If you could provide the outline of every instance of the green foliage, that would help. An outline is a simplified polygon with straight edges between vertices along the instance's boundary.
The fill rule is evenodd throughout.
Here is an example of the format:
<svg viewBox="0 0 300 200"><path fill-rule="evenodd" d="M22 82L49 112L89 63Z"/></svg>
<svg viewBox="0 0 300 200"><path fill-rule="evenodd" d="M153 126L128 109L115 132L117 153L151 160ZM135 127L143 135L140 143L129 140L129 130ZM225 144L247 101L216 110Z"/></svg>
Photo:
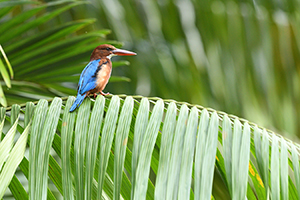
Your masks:
<svg viewBox="0 0 300 200"><path fill-rule="evenodd" d="M49 98L55 96L63 96L76 93L76 85L80 73L89 60L89 55L96 46L105 43L109 43L117 46L121 46L119 42L103 40L110 31L105 29L99 30L91 30L91 25L97 20L92 18L88 19L71 20L62 24L55 22L65 13L77 6L88 3L83 1L56 1L49 3L39 3L28 1L15 1L12 4L7 1L1 1L0 7L4 7L2 18L0 22L0 43L3 47L4 51L0 49L4 58L11 75L15 78L11 81L5 66L0 59L0 70L5 83L8 88L3 91L0 86L0 102L3 106L10 105L14 103L23 103L29 100L44 98ZM111 81L128 81L128 78L122 77L113 77ZM11 66L5 56L4 50L10 62ZM26 6L22 6L23 3L30 4ZM6 103L5 96L6 96L8 104ZM12 72L13 67L14 73Z"/></svg>
<svg viewBox="0 0 300 200"><path fill-rule="evenodd" d="M282 134L300 135L300 75L299 70L300 56L299 52L300 42L300 33L299 2L295 0L288 1L264 0L215 0L211 1L185 0L163 0L159 1L151 0L138 3L128 0L116 0L112 3L102 0L93 0L93 7L98 8L93 12L80 12L85 16L96 16L102 19L95 23L95 27L106 27L112 30L112 34L117 40L122 41L139 55L133 58L128 58L131 64L128 70L124 71L123 75L131 79L131 84L108 84L108 90L116 93L135 94L146 96L157 96L163 98L170 98L214 108L243 117L269 128L279 130Z"/></svg>
<svg viewBox="0 0 300 200"><path fill-rule="evenodd" d="M66 199L115 199L155 199L184 199L245 199L265 199L269 197L273 199L299 199L299 145L292 142L252 123L214 110L173 101L151 98L124 96L98 96L96 100L86 99L76 112L70 113L68 110L76 98L72 97L66 99L54 98L49 106L47 101L41 100L35 105L28 103L25 108L15 105L6 111L6 118L2 117L2 125L8 119L11 123L11 127L0 144L0 165L4 163L3 168L0 172L1 198L8 187L15 199L56 199L62 196ZM25 191L25 185L20 184L16 178L15 171L18 165L29 184L28 195ZM12 149L14 136L17 129L22 134ZM29 160L24 156L26 141L29 146ZM4 116L6 110L2 108L0 113ZM24 124L19 116L24 114ZM30 141L27 137L31 126ZM49 177L52 183L50 192ZM54 185L58 193L54 193Z"/></svg>
<svg viewBox="0 0 300 200"><path fill-rule="evenodd" d="M11 116L10 120L12 125L8 132L0 143L0 181L1 179L0 188L0 198L2 198L8 186L11 185L12 188L14 184L20 188L16 190L11 189L12 194L16 196L16 198L20 197L26 199L27 195L21 184L18 185L18 182L15 176L15 172L20 163L24 157L24 153L25 153L28 135L30 131L31 125L31 120L32 115L29 114L33 108L33 104L29 103L26 109L28 113L25 116L26 121L30 121L29 123L25 124L25 128L15 144L14 143L15 136L19 120L19 116L20 106L16 105L12 106ZM6 118L2 115L0 131L2 134L3 126ZM13 119L13 113L17 115ZM1 108L3 112L4 108ZM5 114L4 112L0 113Z"/></svg>
<svg viewBox="0 0 300 200"><path fill-rule="evenodd" d="M298 122L300 118L299 105L300 98L299 53L299 19L298 12L299 4L296 0L280 3L273 1L198 1L184 0L156 1L152 0L140 3L116 0L112 3L103 0L77 1L59 1L45 3L21 1L1 1L0 22L1 43L13 67L15 74L11 89L6 89L2 81L2 93L7 94L9 104L25 102L29 99L37 99L74 94L79 73L88 61L89 54L95 46L104 42L115 42L102 40L109 33L102 28L112 29L111 39L118 39L139 55L128 59L132 65L124 69L114 70L111 81L127 81L132 80L130 84L110 83L106 89L112 93L138 94L146 96L156 96L199 104L241 116L269 128L276 129L285 134L299 134L300 126Z"/></svg>
<svg viewBox="0 0 300 200"><path fill-rule="evenodd" d="M8 88L11 88L11 83L10 78L13 78L13 71L9 61L8 60L4 51L1 45L0 46L0 50L1 54L5 61L5 65L4 63L1 58L0 61L0 71L2 76L5 83ZM7 105L6 99L4 94L3 91L1 84L0 86L0 104L6 107ZM6 67L6 65L9 71L10 75L9 77Z"/></svg>
<svg viewBox="0 0 300 200"><path fill-rule="evenodd" d="M147 96L152 95L200 104L240 115L252 121L287 132L298 134L300 129L299 94L299 18L298 13L299 3L295 1L282 2L274 1L192 1L188 0L152 1L142 1L138 4L130 1L54 1L47 3L23 0L9 1L0 1L0 39L1 49L0 70L3 80L0 87L0 101L2 105L25 102L29 99L37 99L74 94L79 74L88 61L89 54L98 44L109 43L120 47L119 42L104 39L111 32L103 28L110 28L113 34L112 38L123 41L138 53L137 57L127 59L132 63L127 70L117 72L110 81L133 81L129 84L109 84L107 90L113 93L135 93ZM0 145L0 199L8 187L15 199L56 199L62 196L67 199L121 199L174 199L244 199L300 199L299 145L251 122L219 111L161 99L122 96L104 97L100 96L94 101L86 100L74 114L68 111L75 97L62 100L56 97L48 107L48 101L40 100L33 113L33 104L29 103L25 107L14 106L7 110L0 108L0 125L1 131L7 120L12 124L9 130L4 129ZM15 172L18 166L25 179L21 181ZM29 161L24 155L26 141L29 147ZM120 61L114 63L113 68L129 63ZM22 134L15 144L18 133Z"/></svg>

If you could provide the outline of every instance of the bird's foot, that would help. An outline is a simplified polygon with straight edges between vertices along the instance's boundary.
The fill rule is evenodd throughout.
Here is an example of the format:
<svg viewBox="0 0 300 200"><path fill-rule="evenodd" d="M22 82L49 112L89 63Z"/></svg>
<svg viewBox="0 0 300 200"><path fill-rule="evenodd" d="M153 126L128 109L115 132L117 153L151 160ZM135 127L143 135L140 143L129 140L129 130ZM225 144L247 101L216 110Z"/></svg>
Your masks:
<svg viewBox="0 0 300 200"><path fill-rule="evenodd" d="M105 93L101 91L100 94L104 96L109 95L110 95L109 91L108 93Z"/></svg>
<svg viewBox="0 0 300 200"><path fill-rule="evenodd" d="M97 94L95 93L93 95L95 99L97 96Z"/></svg>

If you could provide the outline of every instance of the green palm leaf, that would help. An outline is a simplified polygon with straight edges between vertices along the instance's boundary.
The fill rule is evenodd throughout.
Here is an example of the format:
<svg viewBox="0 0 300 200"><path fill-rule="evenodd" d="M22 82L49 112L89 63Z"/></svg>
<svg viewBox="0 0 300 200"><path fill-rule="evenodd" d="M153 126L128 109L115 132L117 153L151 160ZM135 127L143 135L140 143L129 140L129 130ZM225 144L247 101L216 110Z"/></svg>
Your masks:
<svg viewBox="0 0 300 200"><path fill-rule="evenodd" d="M89 56L93 49L100 44L107 43L120 47L121 43L114 41L108 41L104 38L111 32L105 29L101 30L92 30L91 25L97 20L92 18L77 20L72 20L65 23L56 23L55 20L59 20L68 11L80 5L89 3L84 1L58 1L46 3L40 3L18 0L11 3L7 0L0 2L0 7L4 7L7 11L3 13L3 20L0 21L0 49L1 53L0 66L0 71L4 81L0 86L0 103L4 106L11 105L14 103L23 103L29 100L54 97L55 96L65 96L71 94L75 94L76 85L78 81L80 73L89 60ZM113 76L111 81L129 81L130 79L120 76ZM121 61L115 66L128 65L128 62ZM4 84L10 89L3 89ZM13 82L9 79L14 77ZM30 5L21 6L26 3Z"/></svg>
<svg viewBox="0 0 300 200"><path fill-rule="evenodd" d="M11 129L6 133L4 138L8 137L17 130L23 134L10 152L13 145L12 140L3 139L0 145L0 149L6 149L11 153L0 154L0 158L6 160L0 173L0 182L3 186L0 194L3 195L8 185L15 199L27 199L28 195L24 191L25 185L20 184L15 175L15 168L19 165L29 184L29 199L55 199L59 196L69 199L119 199L155 199L171 199L175 198L184 199L245 199L265 199L269 196L273 199L299 199L299 145L283 138L252 123L227 114L198 106L192 106L188 104L154 98L149 98L118 96L106 97L98 96L96 100L86 99L77 111L72 113L68 111L74 100L74 96L63 100L58 98L52 99L50 107L46 100L40 100L36 105L33 113L33 104L28 104L25 111L25 121L24 126L20 117L18 106L14 106L6 111L12 113L5 118L12 121ZM29 164L24 155L26 141L29 145ZM48 182L49 177L52 181L51 188L58 188L56 194L49 190L50 186ZM30 140L26 140L31 126ZM2 117L2 124L6 119ZM54 153L50 153L51 146ZM15 152L24 152L20 154Z"/></svg>
<svg viewBox="0 0 300 200"><path fill-rule="evenodd" d="M5 53L1 45L0 46L0 50L2 57L1 55L0 60L0 72L7 87L10 88L11 88L11 83L10 78L14 78L12 77L14 76L12 68L8 59L7 58ZM0 104L6 107L7 106L7 102L5 96L3 92L2 86L0 84ZM10 75L10 77L6 68L6 65L9 71ZM5 63L4 64L1 57L4 59Z"/></svg>
<svg viewBox="0 0 300 200"><path fill-rule="evenodd" d="M17 168L24 157L24 153L25 153L28 135L30 131L31 125L32 110L34 109L34 105L31 103L26 104L26 113L24 121L25 121L24 125L25 129L24 128L21 135L13 146L13 141L14 141L19 119L19 114L20 106L16 105L12 106L11 115L10 121L11 119L12 126L9 130L0 144L1 153L0 154L0 165L4 167L2 167L0 167L0 198L2 198L7 187L10 185L10 188L13 195L19 197L26 199L29 198L22 186L14 175ZM0 129L1 133L5 119L2 114L6 114L3 112L4 108L1 108L1 116L2 120ZM18 189L14 188L15 185ZM3 165L4 160L5 162L4 166Z"/></svg>

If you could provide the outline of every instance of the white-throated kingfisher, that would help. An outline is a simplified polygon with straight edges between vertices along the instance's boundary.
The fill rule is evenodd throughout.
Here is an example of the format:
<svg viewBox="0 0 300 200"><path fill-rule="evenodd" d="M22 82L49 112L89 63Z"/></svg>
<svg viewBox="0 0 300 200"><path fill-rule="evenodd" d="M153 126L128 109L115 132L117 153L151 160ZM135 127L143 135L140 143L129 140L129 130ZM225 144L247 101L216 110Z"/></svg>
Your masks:
<svg viewBox="0 0 300 200"><path fill-rule="evenodd" d="M70 109L70 112L73 112L76 108L80 106L83 101L85 97L94 93L94 98L99 91L102 95L107 95L102 92L107 84L111 74L112 68L111 57L117 55L121 56L125 56L136 55L136 53L129 51L115 48L114 46L107 44L103 44L95 48L91 54L90 61L81 73L78 85L77 96L75 101Z"/></svg>

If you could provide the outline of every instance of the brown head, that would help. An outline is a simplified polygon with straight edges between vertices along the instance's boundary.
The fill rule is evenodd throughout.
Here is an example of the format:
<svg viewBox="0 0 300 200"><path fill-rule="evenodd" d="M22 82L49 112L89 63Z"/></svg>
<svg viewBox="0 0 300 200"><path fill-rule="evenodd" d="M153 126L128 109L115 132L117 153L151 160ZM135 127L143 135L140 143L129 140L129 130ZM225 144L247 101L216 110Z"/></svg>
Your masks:
<svg viewBox="0 0 300 200"><path fill-rule="evenodd" d="M90 60L90 61L106 57L110 59L113 56L117 55L121 56L125 56L136 55L136 53L129 51L115 48L114 46L107 44L102 44L104 45L100 45L94 49L91 55Z"/></svg>

